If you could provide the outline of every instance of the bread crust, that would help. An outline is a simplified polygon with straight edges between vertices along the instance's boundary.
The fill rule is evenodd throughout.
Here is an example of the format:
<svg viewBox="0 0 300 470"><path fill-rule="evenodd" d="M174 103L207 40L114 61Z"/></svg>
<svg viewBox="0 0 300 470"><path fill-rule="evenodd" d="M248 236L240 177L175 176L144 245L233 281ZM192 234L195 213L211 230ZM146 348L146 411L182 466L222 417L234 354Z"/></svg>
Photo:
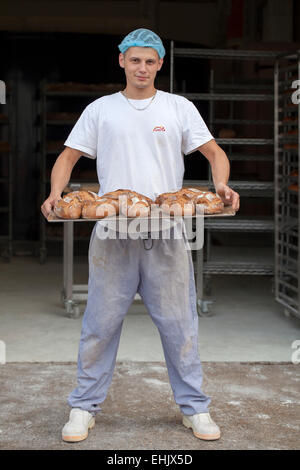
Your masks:
<svg viewBox="0 0 300 470"><path fill-rule="evenodd" d="M163 209L163 211L171 215L194 215L195 213L210 214L221 213L224 208L224 204L218 195L210 191L203 191L197 188L189 187L187 188L182 188L181 190L162 194L157 197L155 202ZM173 204L174 207L172 211L170 209ZM184 206L185 206L185 210L183 211ZM177 203L177 209L175 206Z"/></svg>
<svg viewBox="0 0 300 470"><path fill-rule="evenodd" d="M75 191L67 194L55 204L54 208L54 212L57 217L65 219L77 219L81 217L83 207L84 203L94 201L98 198L97 194L91 191Z"/></svg>
<svg viewBox="0 0 300 470"><path fill-rule="evenodd" d="M152 200L142 195L137 193L133 194L134 193L130 193L120 198L120 212L121 214L130 218L139 217L147 217L150 215Z"/></svg>
<svg viewBox="0 0 300 470"><path fill-rule="evenodd" d="M201 190L197 188L188 187L186 188L182 188L179 192L180 195L183 195L192 200L197 196L202 194L206 192L206 191Z"/></svg>
<svg viewBox="0 0 300 470"><path fill-rule="evenodd" d="M161 207L164 213L175 216L191 216L195 214L195 206L192 200L183 195L176 196L174 195L164 199L160 207Z"/></svg>
<svg viewBox="0 0 300 470"><path fill-rule="evenodd" d="M211 214L221 213L224 209L224 204L221 199L218 195L209 191L205 192L203 192L203 194L198 195L192 200L195 204L196 208L196 213L203 213L208 215Z"/></svg>
<svg viewBox="0 0 300 470"><path fill-rule="evenodd" d="M82 203L79 202L77 198L71 199L67 199L61 198L55 205L53 210L56 216L63 219L76 219L80 218L82 210Z"/></svg>
<svg viewBox="0 0 300 470"><path fill-rule="evenodd" d="M130 197L130 198L135 196L145 200L150 204L154 202L152 199L142 194L132 190L128 189L119 189L112 192L105 193L102 197L107 197L115 199L115 198L118 199L120 195L121 196L126 196Z"/></svg>
<svg viewBox="0 0 300 470"><path fill-rule="evenodd" d="M80 202L83 203L87 201L93 201L98 199L98 195L95 193L91 191L74 191L67 194L62 198L65 199L76 199Z"/></svg>
<svg viewBox="0 0 300 470"><path fill-rule="evenodd" d="M163 193L157 196L154 202L160 206L163 202L165 200L171 197L175 196L175 197L179 196L179 194L181 190L174 190L174 191Z"/></svg>
<svg viewBox="0 0 300 470"><path fill-rule="evenodd" d="M294 192L298 192L298 185L295 183L291 184L290 184L288 188L289 190Z"/></svg>
<svg viewBox="0 0 300 470"><path fill-rule="evenodd" d="M119 207L118 203L115 199L102 197L95 201L89 201L84 204L82 210L82 218L88 219L92 218L93 219L101 219L107 217L118 215L119 211Z"/></svg>

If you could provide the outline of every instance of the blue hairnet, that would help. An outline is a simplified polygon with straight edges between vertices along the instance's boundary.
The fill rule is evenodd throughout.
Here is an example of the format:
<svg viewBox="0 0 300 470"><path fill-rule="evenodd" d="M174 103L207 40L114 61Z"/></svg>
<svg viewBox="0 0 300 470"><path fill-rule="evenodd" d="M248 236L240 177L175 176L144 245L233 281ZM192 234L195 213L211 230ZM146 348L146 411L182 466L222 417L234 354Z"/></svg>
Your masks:
<svg viewBox="0 0 300 470"><path fill-rule="evenodd" d="M129 33L118 46L121 53L124 53L128 48L136 46L137 47L149 47L154 49L157 51L160 58L163 58L165 54L165 49L161 40L157 34L148 29L140 28Z"/></svg>

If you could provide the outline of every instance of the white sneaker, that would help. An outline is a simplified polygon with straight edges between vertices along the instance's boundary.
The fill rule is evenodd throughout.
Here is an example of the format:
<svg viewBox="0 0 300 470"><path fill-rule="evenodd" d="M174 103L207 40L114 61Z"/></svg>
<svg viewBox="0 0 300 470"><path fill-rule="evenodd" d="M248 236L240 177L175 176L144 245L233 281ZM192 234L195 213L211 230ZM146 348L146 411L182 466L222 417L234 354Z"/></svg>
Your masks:
<svg viewBox="0 0 300 470"><path fill-rule="evenodd" d="M205 440L216 440L220 438L220 429L211 418L209 413L199 413L192 415L183 415L183 425L188 428L192 428L194 435L198 438Z"/></svg>
<svg viewBox="0 0 300 470"><path fill-rule="evenodd" d="M65 425L62 430L62 440L69 442L76 442L81 441L87 438L89 429L93 428L95 424L95 417L90 413L88 411L77 408L71 408L69 420Z"/></svg>

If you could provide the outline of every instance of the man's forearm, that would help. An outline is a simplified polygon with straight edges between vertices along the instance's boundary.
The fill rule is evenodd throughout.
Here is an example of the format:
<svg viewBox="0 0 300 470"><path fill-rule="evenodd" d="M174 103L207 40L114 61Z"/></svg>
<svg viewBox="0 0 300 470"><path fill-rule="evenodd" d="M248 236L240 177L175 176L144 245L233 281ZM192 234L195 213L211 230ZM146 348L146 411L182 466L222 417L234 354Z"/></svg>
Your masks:
<svg viewBox="0 0 300 470"><path fill-rule="evenodd" d="M216 190L219 185L227 185L230 173L230 164L225 152L216 142L214 139L213 139L199 147L198 150L206 157L210 164L212 173L213 180Z"/></svg>
<svg viewBox="0 0 300 470"><path fill-rule="evenodd" d="M60 154L55 163L52 169L51 176L51 195L54 196L60 197L64 189L67 185L70 179L72 170L74 166L74 164L68 160L64 158L62 154Z"/></svg>
<svg viewBox="0 0 300 470"><path fill-rule="evenodd" d="M234 210L239 210L239 194L234 191L227 185L229 180L230 172L230 163L225 152L217 144L213 138L207 143L202 145L198 149L208 160L211 166L212 176L216 192L221 198L225 205L231 205Z"/></svg>
<svg viewBox="0 0 300 470"><path fill-rule="evenodd" d="M226 185L228 183L230 172L230 166L229 161L225 153L221 148L214 156L215 157L211 159L210 164L211 166L212 176L215 188L217 189L220 184L221 183Z"/></svg>

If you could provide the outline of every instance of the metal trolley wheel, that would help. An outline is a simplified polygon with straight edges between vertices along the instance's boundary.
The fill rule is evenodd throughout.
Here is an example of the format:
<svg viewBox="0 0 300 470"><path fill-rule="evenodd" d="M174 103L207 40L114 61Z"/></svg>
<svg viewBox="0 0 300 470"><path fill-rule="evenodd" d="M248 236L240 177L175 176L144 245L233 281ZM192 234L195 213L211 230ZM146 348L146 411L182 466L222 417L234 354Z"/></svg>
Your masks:
<svg viewBox="0 0 300 470"><path fill-rule="evenodd" d="M76 319L80 317L80 309L78 304L73 301L67 301L66 303L65 301L65 306L67 314L70 318L72 318Z"/></svg>
<svg viewBox="0 0 300 470"><path fill-rule="evenodd" d="M210 304L211 304L215 301L213 300L204 300L198 299L197 302L197 310L198 316L203 317L209 317L213 316L213 312L210 311Z"/></svg>
<svg viewBox="0 0 300 470"><path fill-rule="evenodd" d="M60 298L61 302L67 313L67 316L70 318L74 318L76 319L80 317L80 309L78 304L72 300L68 300L67 302L64 289L62 289Z"/></svg>

